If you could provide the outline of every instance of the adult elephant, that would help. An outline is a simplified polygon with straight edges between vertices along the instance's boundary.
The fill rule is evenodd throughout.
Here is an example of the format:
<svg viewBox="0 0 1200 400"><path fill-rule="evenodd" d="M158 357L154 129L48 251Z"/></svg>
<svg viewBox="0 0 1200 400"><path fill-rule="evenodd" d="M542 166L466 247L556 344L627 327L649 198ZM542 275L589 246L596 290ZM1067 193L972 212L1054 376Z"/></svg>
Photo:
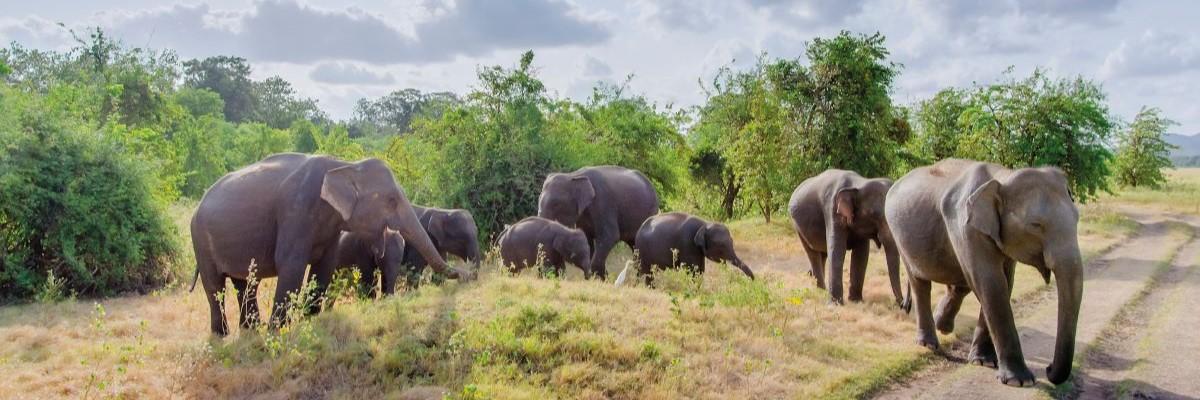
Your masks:
<svg viewBox="0 0 1200 400"><path fill-rule="evenodd" d="M372 239L371 250L378 256L384 256L389 230L398 231L438 271L445 271L450 277L473 278L473 273L448 267L418 222L409 202L382 161L373 158L351 163L328 157L283 152L223 176L205 193L191 222L191 230L197 265L197 273L205 289L210 310L212 332L224 336L228 331L218 293L224 289L226 278L230 278L240 294L243 327L248 326L257 311L256 288L246 285L252 263L256 278L279 277L270 321L277 326L290 306L289 295L301 289L307 266L312 265L311 273L316 279L315 291L319 299L336 268L336 246L343 230ZM310 315L320 309L313 303L307 311Z"/></svg>
<svg viewBox="0 0 1200 400"><path fill-rule="evenodd" d="M678 211L654 216L646 220L638 231L635 242L639 260L639 275L643 277L648 285L652 283L652 269L656 266L660 268L675 268L686 265L694 274L704 274L706 259L718 262L727 262L739 269L751 279L754 279L753 271L736 255L730 230L723 224L710 222Z"/></svg>
<svg viewBox="0 0 1200 400"><path fill-rule="evenodd" d="M478 229L472 215L469 211L461 209L446 209L416 206L412 207L420 223L431 240L434 246L443 258L453 255L473 264L474 268L478 270L482 259L478 235ZM425 260L410 242L405 249L403 261L407 274L407 282L410 287L417 287L420 275L428 264Z"/></svg>
<svg viewBox="0 0 1200 400"><path fill-rule="evenodd" d="M387 230L385 234L387 236L386 245L383 252L375 252L372 248L375 241L372 237L351 232L343 232L337 244L336 267L355 267L359 269L361 274L360 282L366 291L374 288L376 271L380 276L380 285L382 293L386 295L394 294L395 284L402 271L403 260L406 255L406 242L398 232Z"/></svg>
<svg viewBox="0 0 1200 400"><path fill-rule="evenodd" d="M1000 382L1022 386L1035 383L1035 377L1025 364L1010 302L1016 261L1033 266L1048 280L1053 273L1057 286L1058 308L1057 334L1053 361L1047 369L1048 381L1057 384L1066 381L1071 373L1078 315L1082 294L1082 268L1077 236L1078 212L1069 193L1067 179L1061 170L1048 167L1011 170L994 164L953 159L913 170L892 187L886 200L885 212L903 259L908 269L917 312L918 343L935 350L938 346L931 310L931 282L937 282L953 286L939 319L946 318L946 306L957 310L958 298L973 291L982 306L969 358L972 362L997 365Z"/></svg>
<svg viewBox="0 0 1200 400"><path fill-rule="evenodd" d="M883 211L885 199L892 184L891 180L884 178L866 179L853 171L830 169L802 182L795 190L789 202L789 214L810 263L811 272L819 288L828 289L832 301L840 304L843 300L843 264L847 251L851 251L849 301L861 301L871 242L883 248L891 287L897 304L905 307L900 285L898 252ZM828 274L825 273L825 262L828 258Z"/></svg>
<svg viewBox="0 0 1200 400"><path fill-rule="evenodd" d="M658 213L659 207L659 198L651 182L639 171L616 166L595 166L582 168L570 173L552 173L545 179L539 201L538 216L559 222L569 227L577 227L585 233L591 245L592 250L589 268L584 277L596 276L603 280L607 276L606 263L607 256L618 241L623 241L632 248L638 230L646 219Z"/></svg>

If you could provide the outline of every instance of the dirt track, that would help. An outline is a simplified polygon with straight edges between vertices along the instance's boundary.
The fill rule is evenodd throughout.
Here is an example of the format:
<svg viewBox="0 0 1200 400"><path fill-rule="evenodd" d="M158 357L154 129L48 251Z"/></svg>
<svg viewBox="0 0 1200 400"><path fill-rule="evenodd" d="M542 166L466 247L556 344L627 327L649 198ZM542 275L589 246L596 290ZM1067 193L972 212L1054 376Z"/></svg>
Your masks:
<svg viewBox="0 0 1200 400"><path fill-rule="evenodd" d="M1015 307L1026 362L1039 380L1036 388L1014 388L999 383L992 368L963 363L970 335L948 347L946 357L941 357L915 376L880 393L876 398L893 399L926 398L1014 399L1056 397L1080 398L1200 398L1200 339L1196 336L1200 330L1200 272L1197 262L1200 257L1200 238L1195 237L1200 221L1184 217L1153 215L1132 210L1124 211L1142 226L1135 236L1085 265L1084 295L1076 340L1076 367L1071 383L1055 388L1045 380L1045 368L1052 358L1057 314L1054 290L1045 290L1030 298L1021 299ZM965 305L956 323L959 328L974 326L978 308L973 301L970 308Z"/></svg>

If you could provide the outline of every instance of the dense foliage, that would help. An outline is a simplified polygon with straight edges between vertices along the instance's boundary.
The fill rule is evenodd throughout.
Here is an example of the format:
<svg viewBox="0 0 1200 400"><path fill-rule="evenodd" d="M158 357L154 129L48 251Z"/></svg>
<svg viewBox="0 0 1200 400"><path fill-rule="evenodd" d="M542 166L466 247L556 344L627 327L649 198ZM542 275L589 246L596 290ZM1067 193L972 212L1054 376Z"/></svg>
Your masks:
<svg viewBox="0 0 1200 400"><path fill-rule="evenodd" d="M1146 186L1158 189L1166 180L1162 173L1162 169L1172 167L1172 163L1169 157L1170 151L1176 147L1166 142L1164 138L1167 129L1176 123L1162 116L1158 108L1143 108L1138 114L1129 129L1120 135L1120 142L1114 162L1114 177L1118 184L1131 187Z"/></svg>
<svg viewBox="0 0 1200 400"><path fill-rule="evenodd" d="M971 89L944 89L933 98L922 103L917 113L918 131L912 145L923 158L923 162L931 162L950 156L994 162L1012 168L1040 166L1057 166L1066 172L1073 193L1083 202L1094 198L1100 191L1108 191L1109 165L1112 154L1108 147L1117 126L1105 103L1105 95L1099 84L1080 77L1069 79L1051 79L1043 70L1035 70L1028 78L1018 79L1006 74L1005 79L991 85L979 85Z"/></svg>

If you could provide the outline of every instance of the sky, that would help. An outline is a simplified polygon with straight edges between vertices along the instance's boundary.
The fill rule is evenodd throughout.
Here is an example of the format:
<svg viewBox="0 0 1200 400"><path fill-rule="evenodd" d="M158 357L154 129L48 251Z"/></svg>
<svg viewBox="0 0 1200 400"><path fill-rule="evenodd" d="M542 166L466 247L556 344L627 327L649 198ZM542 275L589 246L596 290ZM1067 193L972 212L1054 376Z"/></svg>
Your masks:
<svg viewBox="0 0 1200 400"><path fill-rule="evenodd" d="M1195 97L1200 83L1200 1L1130 0L714 0L406 0L352 1L302 0L239 1L99 0L85 2L0 0L0 43L47 49L67 49L73 44L68 30L98 26L132 46L174 49L182 59L234 54L250 60L256 80L277 75L293 83L302 96L314 98L335 118L349 118L357 99L377 97L402 88L465 93L474 86L478 66L515 66L522 51L534 50L537 73L553 94L585 100L597 82L621 83L631 76L627 88L665 106L686 107L704 103L706 84L721 66L748 67L762 54L789 59L802 56L807 42L843 31L885 34L892 60L903 65L892 95L899 104L913 104L946 87L993 83L1011 66L1019 78L1040 67L1059 77L1083 76L1103 83L1112 113L1129 122L1143 106L1158 107L1179 125L1171 130L1189 134L1200 132L1200 104Z"/></svg>

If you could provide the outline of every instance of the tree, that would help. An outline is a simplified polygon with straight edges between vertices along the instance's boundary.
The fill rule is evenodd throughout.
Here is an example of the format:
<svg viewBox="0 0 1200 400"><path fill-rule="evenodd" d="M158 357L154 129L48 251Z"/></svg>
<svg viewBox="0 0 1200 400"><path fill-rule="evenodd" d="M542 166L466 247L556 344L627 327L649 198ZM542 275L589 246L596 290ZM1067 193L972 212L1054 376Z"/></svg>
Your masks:
<svg viewBox="0 0 1200 400"><path fill-rule="evenodd" d="M253 103L252 119L276 129L286 129L296 120L302 119L317 121L326 119L324 113L318 108L315 100L307 98L298 97L291 83L277 76L273 76L261 81L251 83L251 91Z"/></svg>
<svg viewBox="0 0 1200 400"><path fill-rule="evenodd" d="M251 71L250 66L244 58L227 56L213 56L202 60L196 59L190 60L183 63L185 74L185 85L189 87L207 89L219 94L224 103L224 115L227 121L240 122L247 121L253 118L254 109L253 90L249 76Z"/></svg>
<svg viewBox="0 0 1200 400"><path fill-rule="evenodd" d="M1114 162L1114 175L1119 185L1132 187L1145 186L1156 189L1161 187L1166 181L1161 169L1173 167L1169 156L1171 150L1178 147L1166 142L1163 136L1169 128L1177 123L1162 116L1160 109L1143 107L1137 115L1133 123L1119 138L1120 142Z"/></svg>
<svg viewBox="0 0 1200 400"><path fill-rule="evenodd" d="M678 179L680 162L685 145L683 136L677 131L677 118L659 110L642 96L628 96L624 94L625 86L601 85L594 89L594 93L588 103L573 107L582 119L581 129L585 130L588 140L596 144L596 153L588 159L594 164L616 165L641 171L652 181L660 195L668 195L674 192Z"/></svg>
<svg viewBox="0 0 1200 400"><path fill-rule="evenodd" d="M416 89L409 88L393 92L375 100L361 99L356 103L352 120L353 124L352 136L397 135L410 132L413 119L423 116L433 119L438 119L445 110L462 102L454 93L444 92L423 93Z"/></svg>
<svg viewBox="0 0 1200 400"><path fill-rule="evenodd" d="M965 131L965 127L960 124L960 118L969 107L968 100L969 93L964 90L953 88L947 88L941 90L931 98L920 102L915 117L919 132L909 145L913 153L923 160L923 164L928 164L958 155L960 142Z"/></svg>
<svg viewBox="0 0 1200 400"><path fill-rule="evenodd" d="M885 176L893 172L897 151L907 136L906 124L898 123L899 117L889 96L900 66L886 60L889 54L881 34L856 35L843 31L832 39L815 38L808 46L806 52L810 65L806 67L797 60L777 60L766 67L766 77L782 101L788 121L787 129L799 129L800 156L805 158L805 175L812 175L829 168L853 170L865 176Z"/></svg>
<svg viewBox="0 0 1200 400"><path fill-rule="evenodd" d="M190 115L195 117L206 116L215 116L223 118L224 107L224 103L219 94L207 89L203 89L184 87L179 89L175 92L174 101L184 108Z"/></svg>

